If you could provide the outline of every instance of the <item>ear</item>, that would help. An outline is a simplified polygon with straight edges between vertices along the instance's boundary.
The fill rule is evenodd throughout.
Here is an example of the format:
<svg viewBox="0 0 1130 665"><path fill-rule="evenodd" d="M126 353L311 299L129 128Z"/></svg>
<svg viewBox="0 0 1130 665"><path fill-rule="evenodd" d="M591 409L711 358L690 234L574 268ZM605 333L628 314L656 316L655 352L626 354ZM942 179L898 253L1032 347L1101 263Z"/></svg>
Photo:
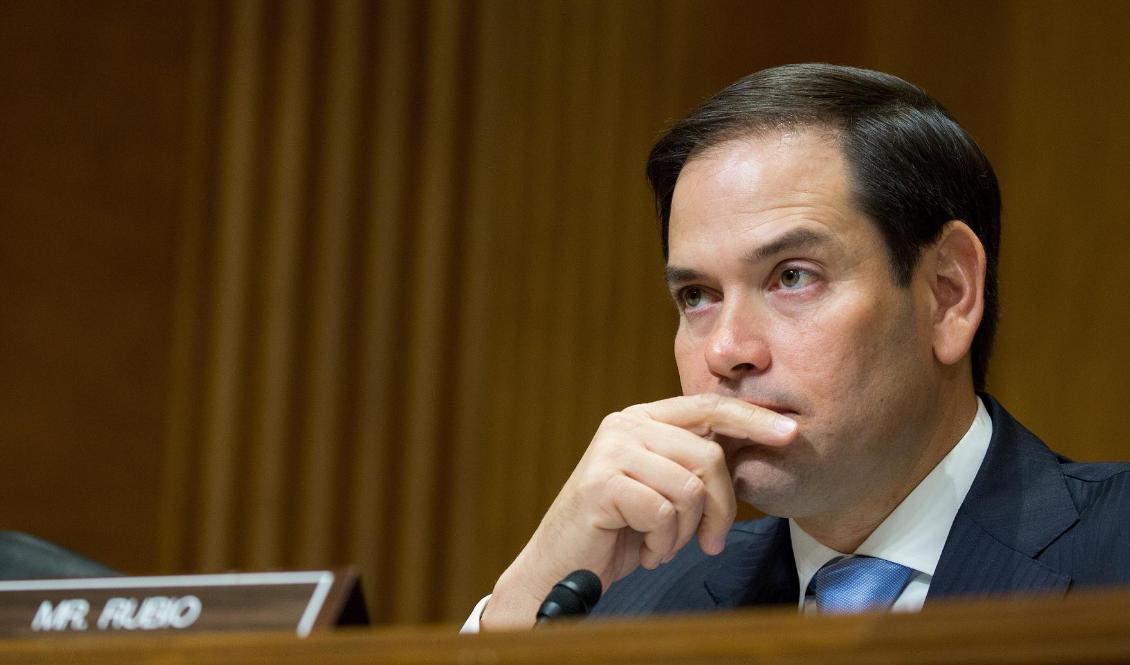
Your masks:
<svg viewBox="0 0 1130 665"><path fill-rule="evenodd" d="M946 224L939 239L929 251L933 260L927 263L932 269L928 277L933 298L932 327L934 353L939 362L948 365L956 364L969 353L974 337L982 318L984 307L984 287L987 261L983 245L972 230L963 222L955 220Z"/></svg>

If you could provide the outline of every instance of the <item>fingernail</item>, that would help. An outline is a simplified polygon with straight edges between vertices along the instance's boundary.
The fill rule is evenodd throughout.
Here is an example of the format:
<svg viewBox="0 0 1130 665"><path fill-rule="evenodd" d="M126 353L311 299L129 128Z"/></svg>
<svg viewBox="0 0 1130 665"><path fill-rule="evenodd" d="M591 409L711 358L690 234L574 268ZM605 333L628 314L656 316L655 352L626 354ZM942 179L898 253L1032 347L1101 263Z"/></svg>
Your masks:
<svg viewBox="0 0 1130 665"><path fill-rule="evenodd" d="M797 423L793 420L784 416L777 415L774 420L774 427L780 434L791 434L797 429Z"/></svg>

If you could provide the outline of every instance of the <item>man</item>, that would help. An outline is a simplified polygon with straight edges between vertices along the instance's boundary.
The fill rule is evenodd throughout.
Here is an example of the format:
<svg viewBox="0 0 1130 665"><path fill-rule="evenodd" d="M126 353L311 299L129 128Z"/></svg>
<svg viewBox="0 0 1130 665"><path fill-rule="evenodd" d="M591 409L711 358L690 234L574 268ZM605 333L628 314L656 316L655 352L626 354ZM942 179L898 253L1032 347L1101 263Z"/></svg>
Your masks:
<svg viewBox="0 0 1130 665"><path fill-rule="evenodd" d="M577 568L593 570L607 591L595 614L631 614L787 603L809 612L885 608L916 610L934 598L955 594L1037 591L1061 594L1074 587L1130 581L1130 540L1120 537L1130 465L1076 465L1056 456L983 391L996 319L996 271L999 240L999 193L993 169L971 138L925 92L895 77L872 71L825 65L794 65L760 71L727 88L672 128L654 147L647 167L662 222L668 282L680 316L674 351L685 396L634 406L607 417L535 533L468 622L468 629L527 628L552 584ZM734 526L736 498L774 517Z"/></svg>

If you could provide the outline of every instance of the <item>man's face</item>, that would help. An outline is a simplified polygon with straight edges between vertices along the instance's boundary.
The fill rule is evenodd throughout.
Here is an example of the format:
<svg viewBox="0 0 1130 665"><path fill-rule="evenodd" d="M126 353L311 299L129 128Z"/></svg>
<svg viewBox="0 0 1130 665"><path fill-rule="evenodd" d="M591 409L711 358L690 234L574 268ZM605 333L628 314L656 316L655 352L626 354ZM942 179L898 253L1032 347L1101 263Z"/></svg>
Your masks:
<svg viewBox="0 0 1130 665"><path fill-rule="evenodd" d="M670 216L668 278L681 315L674 348L684 394L714 392L735 396L793 417L800 424L798 440L782 449L722 439L739 497L769 514L802 518L825 516L871 503L880 504L906 489L904 480L916 473L936 424L929 405L937 400L937 371L931 344L930 285L917 274L908 288L895 285L884 243L877 227L851 204L847 167L831 134L808 129L797 133L772 133L729 141L687 162L676 184Z"/></svg>

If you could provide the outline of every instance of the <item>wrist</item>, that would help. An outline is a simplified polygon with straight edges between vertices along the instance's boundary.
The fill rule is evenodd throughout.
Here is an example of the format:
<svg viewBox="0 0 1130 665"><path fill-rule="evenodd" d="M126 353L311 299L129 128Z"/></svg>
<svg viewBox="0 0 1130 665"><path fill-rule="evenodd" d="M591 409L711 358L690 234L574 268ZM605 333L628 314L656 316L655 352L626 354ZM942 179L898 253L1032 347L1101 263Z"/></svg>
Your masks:
<svg viewBox="0 0 1130 665"><path fill-rule="evenodd" d="M541 598L522 581L521 576L514 571L513 565L500 576L480 617L480 626L485 631L510 630L521 630L533 627Z"/></svg>

